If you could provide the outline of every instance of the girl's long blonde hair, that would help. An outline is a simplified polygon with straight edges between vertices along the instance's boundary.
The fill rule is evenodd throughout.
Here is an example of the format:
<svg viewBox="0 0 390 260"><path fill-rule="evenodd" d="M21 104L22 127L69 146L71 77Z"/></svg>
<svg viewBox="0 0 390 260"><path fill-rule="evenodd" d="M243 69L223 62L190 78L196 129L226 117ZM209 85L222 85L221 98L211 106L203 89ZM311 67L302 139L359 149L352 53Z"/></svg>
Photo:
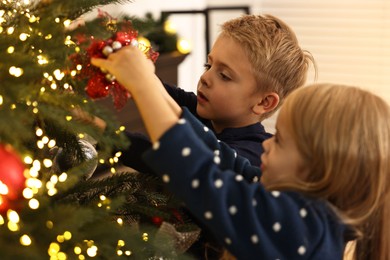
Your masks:
<svg viewBox="0 0 390 260"><path fill-rule="evenodd" d="M330 84L315 84L294 91L287 99L280 113L285 113L283 117L290 121L285 124L290 126L290 131L309 169L308 178L296 184L290 183L283 183L267 188L295 190L328 201L343 220L356 230L356 242L355 259L390 260L390 198L389 194L390 178L390 109L386 102L374 94L355 87Z"/></svg>

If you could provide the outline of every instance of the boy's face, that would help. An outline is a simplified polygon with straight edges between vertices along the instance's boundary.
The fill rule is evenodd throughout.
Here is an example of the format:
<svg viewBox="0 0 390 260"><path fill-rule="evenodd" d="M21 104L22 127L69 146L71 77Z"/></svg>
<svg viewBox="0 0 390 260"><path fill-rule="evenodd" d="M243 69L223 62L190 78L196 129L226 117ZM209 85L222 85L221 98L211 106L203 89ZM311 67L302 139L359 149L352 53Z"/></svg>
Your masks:
<svg viewBox="0 0 390 260"><path fill-rule="evenodd" d="M208 56L208 60L205 66L205 71L198 82L197 93L198 100L197 108L197 112L201 117L212 120L217 132L228 127L240 127L249 125L255 123L258 119L259 115L255 115L252 110L253 106L261 99L261 94L257 89L256 79L252 71L252 66L242 46L233 39L225 35L221 34L217 39L212 48Z"/></svg>
<svg viewBox="0 0 390 260"><path fill-rule="evenodd" d="M262 163L261 167L263 175L261 181L266 187L269 185L286 181L293 182L297 180L297 178L303 178L305 173L304 169L304 161L289 130L286 126L285 116L282 109L278 117L276 125L276 134L271 138L263 142L264 153L261 156Z"/></svg>

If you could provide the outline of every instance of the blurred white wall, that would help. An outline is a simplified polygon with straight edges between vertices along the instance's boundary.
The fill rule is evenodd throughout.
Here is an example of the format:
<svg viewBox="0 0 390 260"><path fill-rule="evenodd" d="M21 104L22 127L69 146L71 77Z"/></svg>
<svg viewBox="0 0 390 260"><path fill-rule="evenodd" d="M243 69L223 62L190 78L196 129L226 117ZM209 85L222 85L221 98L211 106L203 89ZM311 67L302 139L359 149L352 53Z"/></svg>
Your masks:
<svg viewBox="0 0 390 260"><path fill-rule="evenodd" d="M249 4L252 8L252 13L267 13L275 15L289 24L296 33L301 46L312 53L318 65L318 82L333 82L359 86L377 94L390 103L390 0L330 0L326 1L320 0L257 0L235 1L208 0L206 4L213 5ZM264 123L267 129L271 131L275 122L275 115ZM311 84L314 80L314 71L311 69L307 82ZM231 17L227 12L226 17L219 17L218 23Z"/></svg>
<svg viewBox="0 0 390 260"><path fill-rule="evenodd" d="M174 10L199 10L209 6L221 6L248 5L253 13L267 13L275 15L289 24L296 33L301 46L311 52L317 61L319 82L334 82L359 86L370 90L381 96L390 103L390 0L314 0L310 1L300 0L195 0L178 1L168 0L162 1L138 0L131 3L114 6L105 6L104 10L108 11L113 15L124 12L135 15L142 15L147 12L151 12L158 16L161 11ZM173 15L169 18L177 27L178 34L192 42L192 52L180 66L178 86L188 90L195 91L198 79L202 72L206 57L205 44L205 23L202 15ZM210 18L211 44L219 33L219 25L225 21L243 14L239 11L213 11ZM272 133L275 116L265 122L266 128ZM314 79L314 73L311 69L308 79L308 83L312 83Z"/></svg>
<svg viewBox="0 0 390 260"><path fill-rule="evenodd" d="M311 52L317 61L319 72L317 81L335 82L364 87L378 94L390 102L390 0L330 0L326 1L316 0L309 1L273 0L262 0L256 11L274 14L288 23L295 31L302 46Z"/></svg>

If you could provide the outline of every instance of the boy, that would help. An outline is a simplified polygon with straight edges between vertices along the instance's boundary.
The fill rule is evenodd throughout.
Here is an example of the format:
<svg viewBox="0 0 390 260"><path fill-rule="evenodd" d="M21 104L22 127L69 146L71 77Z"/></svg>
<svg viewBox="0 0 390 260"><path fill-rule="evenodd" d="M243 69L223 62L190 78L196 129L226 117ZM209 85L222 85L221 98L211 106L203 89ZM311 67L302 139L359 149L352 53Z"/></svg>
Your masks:
<svg viewBox="0 0 390 260"><path fill-rule="evenodd" d="M216 134L217 138L236 150L237 154L247 158L252 165L260 166L260 156L262 152L262 142L273 135L266 132L261 122L272 115L280 106L287 95L305 83L310 61L315 66L314 60L310 53L301 49L294 32L282 20L270 15L245 15L225 22L222 26L222 30L214 44L208 56L208 60L205 66L205 71L198 82L197 95L164 83L165 89L174 100L181 106L185 106ZM151 145L147 138L137 133L127 133L132 145L123 153L121 159L124 164L140 171L150 171L143 164L140 155Z"/></svg>
<svg viewBox="0 0 390 260"><path fill-rule="evenodd" d="M270 116L276 111L291 92L305 83L308 69L310 62L315 63L311 54L301 49L294 33L286 24L277 18L269 15L246 15L226 22L222 26L222 30L210 51L203 75L200 77L197 88L197 94L186 91L164 83L165 89L161 89L163 95L170 95L179 105L187 107L191 113L195 114L205 125L215 133L217 138L235 150L237 154L247 158L252 165L260 166L260 156L263 152L262 142L273 135L266 132L261 122ZM128 150L122 151L121 162L125 165L144 173L154 172L143 163L142 156L144 152L152 146L149 139L142 134L127 132L131 144ZM193 255L202 256L206 247L203 243L212 244L216 251L210 249L207 255L211 258L219 254L219 245L215 245L213 237L204 232L198 243L194 244L190 250ZM181 110L175 104L170 106L179 115ZM256 183L259 179L259 175L255 174L249 178ZM220 164L221 170L225 167Z"/></svg>

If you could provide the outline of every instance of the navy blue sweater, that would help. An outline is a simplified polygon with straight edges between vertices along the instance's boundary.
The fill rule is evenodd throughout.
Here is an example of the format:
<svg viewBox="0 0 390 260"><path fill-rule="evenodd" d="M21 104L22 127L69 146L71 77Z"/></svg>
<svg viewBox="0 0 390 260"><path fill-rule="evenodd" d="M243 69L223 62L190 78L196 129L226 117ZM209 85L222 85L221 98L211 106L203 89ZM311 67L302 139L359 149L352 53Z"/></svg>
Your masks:
<svg viewBox="0 0 390 260"><path fill-rule="evenodd" d="M261 173L258 167L251 166L248 160L240 156L225 144L218 141L214 134L197 120L188 110L184 107L183 116L176 125L167 131L153 147L144 154L144 159L155 172L162 176L163 181L167 183L173 193L183 200L192 214L212 232L220 243L239 259L342 259L345 244L344 237L348 229L335 215L326 202L307 197L295 192L267 191L257 180Z"/></svg>
<svg viewBox="0 0 390 260"><path fill-rule="evenodd" d="M252 165L260 166L260 156L263 151L262 142L272 136L272 134L266 132L262 124L260 123L255 123L255 124L239 128L228 128L215 135L220 141L224 142L236 151L240 155L248 159ZM123 164L141 172L150 172L150 168L145 165L139 156L151 146L150 142L147 136L139 133L129 132L125 132L131 144L127 150L122 152L121 160ZM211 129L212 127L210 120L199 118L196 112L197 100L196 95L192 92L188 92L176 87L166 84L163 85L172 98L181 106L187 107L189 111L195 115L200 121Z"/></svg>

